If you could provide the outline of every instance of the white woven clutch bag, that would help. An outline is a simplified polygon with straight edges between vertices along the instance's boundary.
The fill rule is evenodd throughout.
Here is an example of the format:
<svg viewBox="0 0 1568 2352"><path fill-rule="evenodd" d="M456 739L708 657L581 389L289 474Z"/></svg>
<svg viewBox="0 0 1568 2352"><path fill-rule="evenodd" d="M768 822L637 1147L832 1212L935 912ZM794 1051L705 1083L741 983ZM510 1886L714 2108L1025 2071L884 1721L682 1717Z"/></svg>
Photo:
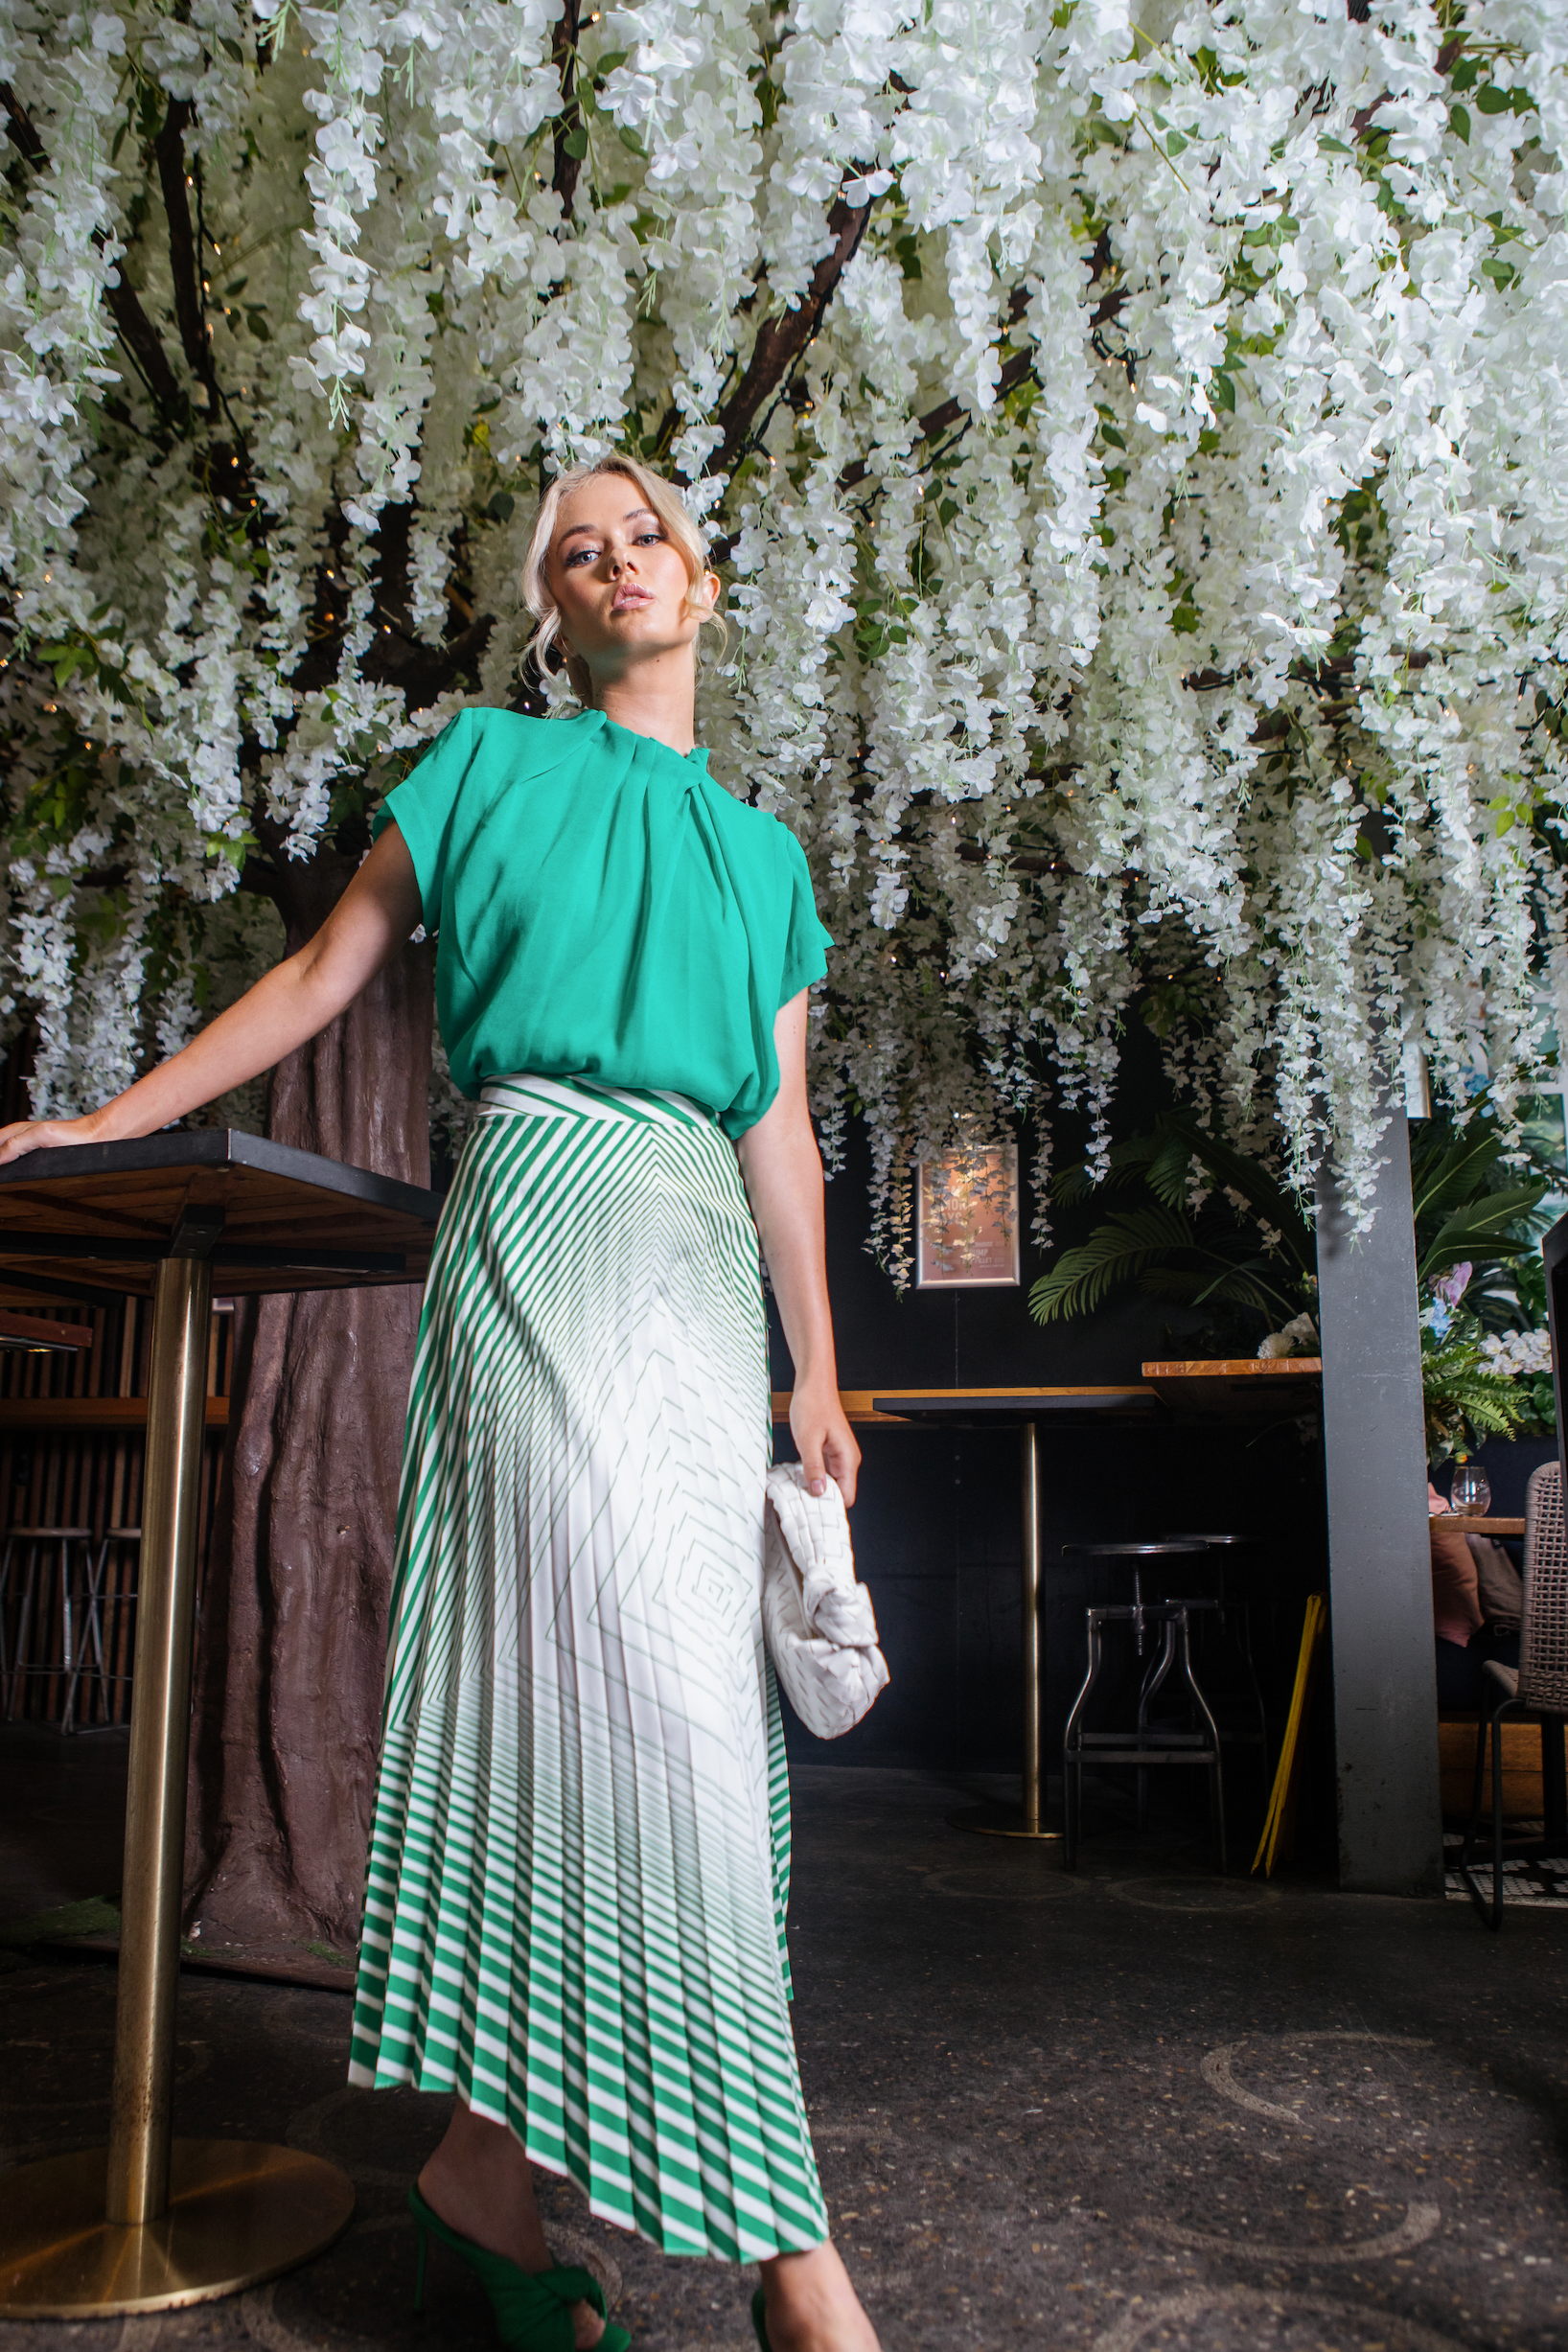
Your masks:
<svg viewBox="0 0 1568 2352"><path fill-rule="evenodd" d="M768 1472L762 1604L766 1640L780 1684L805 1728L823 1740L840 1737L864 1718L890 1678L878 1644L870 1594L856 1580L844 1505L836 1484L829 1478L823 1497L810 1496L799 1464L784 1464Z"/></svg>

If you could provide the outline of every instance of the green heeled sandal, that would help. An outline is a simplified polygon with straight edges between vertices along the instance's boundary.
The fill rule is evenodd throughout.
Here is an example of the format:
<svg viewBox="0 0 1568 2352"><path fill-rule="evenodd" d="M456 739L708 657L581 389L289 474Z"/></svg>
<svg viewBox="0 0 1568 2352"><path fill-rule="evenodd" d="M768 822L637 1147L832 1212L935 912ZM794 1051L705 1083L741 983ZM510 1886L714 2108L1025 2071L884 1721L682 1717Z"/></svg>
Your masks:
<svg viewBox="0 0 1568 2352"><path fill-rule="evenodd" d="M574 2352L574 2331L569 2305L584 2300L603 2318L607 2309L602 2288L588 2270L559 2265L542 2273L526 2272L509 2260L486 2250L442 2222L414 2186L409 2190L408 2204L416 2225L418 2243L414 2310L423 2311L427 2244L431 2234L460 2257L474 2273L489 2295L503 2345L511 2352ZM630 2352L631 2339L625 2328L607 2322L594 2352Z"/></svg>

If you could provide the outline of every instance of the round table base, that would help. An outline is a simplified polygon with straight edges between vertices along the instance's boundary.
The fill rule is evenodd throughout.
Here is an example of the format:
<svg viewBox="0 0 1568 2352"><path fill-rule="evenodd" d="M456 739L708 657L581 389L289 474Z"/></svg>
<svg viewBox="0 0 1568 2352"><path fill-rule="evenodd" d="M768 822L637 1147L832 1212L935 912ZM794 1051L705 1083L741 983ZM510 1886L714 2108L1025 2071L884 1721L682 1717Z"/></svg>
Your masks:
<svg viewBox="0 0 1568 2352"><path fill-rule="evenodd" d="M1039 1842L1063 1842L1063 1830L1043 1820L1030 1825L1026 1820L1022 1807L1017 1805L984 1804L947 1815L948 1826L977 1833L1024 1839Z"/></svg>
<svg viewBox="0 0 1568 2352"><path fill-rule="evenodd" d="M355 2204L353 2183L338 2168L305 2153L264 2143L177 2140L173 2144L170 2208L159 2220L140 2226L104 2222L106 2151L99 2147L0 2174L0 2319L81 2318L150 2312L218 2298L274 2277L331 2247L348 2225Z"/></svg>

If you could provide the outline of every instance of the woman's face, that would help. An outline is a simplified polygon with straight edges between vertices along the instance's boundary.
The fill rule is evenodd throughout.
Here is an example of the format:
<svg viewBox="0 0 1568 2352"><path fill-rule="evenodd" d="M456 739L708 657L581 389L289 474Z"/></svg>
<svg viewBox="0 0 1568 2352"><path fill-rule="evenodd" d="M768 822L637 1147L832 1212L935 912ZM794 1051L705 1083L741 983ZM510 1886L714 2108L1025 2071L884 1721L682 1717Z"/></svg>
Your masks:
<svg viewBox="0 0 1568 2352"><path fill-rule="evenodd" d="M687 606L692 588L683 558L630 477L610 473L592 477L563 501L550 547L546 576L561 611L561 635L566 646L586 662L596 683L623 677L633 665L688 655L700 629L699 615ZM718 592L717 576L705 574L705 591L710 601Z"/></svg>

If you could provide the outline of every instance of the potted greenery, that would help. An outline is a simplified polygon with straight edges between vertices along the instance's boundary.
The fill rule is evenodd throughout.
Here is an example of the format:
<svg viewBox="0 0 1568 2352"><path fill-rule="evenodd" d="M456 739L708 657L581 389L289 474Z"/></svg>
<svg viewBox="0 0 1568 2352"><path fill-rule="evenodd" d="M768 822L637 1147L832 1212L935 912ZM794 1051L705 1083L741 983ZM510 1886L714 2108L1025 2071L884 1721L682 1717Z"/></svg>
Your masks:
<svg viewBox="0 0 1568 2352"><path fill-rule="evenodd" d="M1064 1250L1029 1292L1030 1312L1039 1324L1088 1314L1128 1285L1206 1316L1199 1341L1216 1354L1313 1355L1318 1350L1314 1234L1298 1195L1263 1159L1219 1139L1191 1115L1169 1111L1147 1131L1113 1147L1107 1174L1096 1183L1084 1168L1065 1171L1052 1189L1062 1203L1132 1194L1078 1244ZM1486 1439L1553 1430L1555 1418L1536 1211L1547 1188L1546 1175L1511 1168L1494 1121L1482 1102L1462 1124L1445 1118L1414 1129L1411 1156L1428 1447L1432 1464L1471 1456Z"/></svg>

